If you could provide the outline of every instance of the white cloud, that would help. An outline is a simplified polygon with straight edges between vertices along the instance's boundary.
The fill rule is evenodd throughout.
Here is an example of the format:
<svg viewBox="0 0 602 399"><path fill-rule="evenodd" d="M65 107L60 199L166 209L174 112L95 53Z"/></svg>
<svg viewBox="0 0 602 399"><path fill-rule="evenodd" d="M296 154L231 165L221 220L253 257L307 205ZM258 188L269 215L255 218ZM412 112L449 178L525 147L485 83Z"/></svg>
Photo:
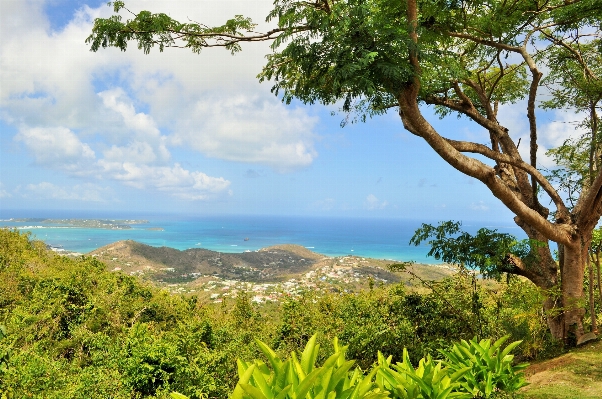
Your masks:
<svg viewBox="0 0 602 399"><path fill-rule="evenodd" d="M538 113L537 117L538 127L538 143L537 158L538 166L542 166L546 168L550 168L556 166L551 158L545 155L547 150L558 147L567 139L571 137L576 137L586 132L581 128L576 125L587 117L581 113L576 113L572 110L557 110L550 111L546 114ZM529 145L530 135L528 121L526 113L526 101L512 105L502 106L500 109L498 118L501 124L509 129L509 133L516 143L520 138L519 152L524 161L529 162L530 158L530 149ZM553 120L546 123L544 117L548 119L551 115Z"/></svg>
<svg viewBox="0 0 602 399"><path fill-rule="evenodd" d="M116 137L112 140L119 140L125 138L129 141L127 145L123 146L112 145L109 150L104 151L104 157L111 161L134 162L148 164L157 162L163 163L170 159L170 153L166 146L166 137L162 136L153 118L149 115L142 112L136 112L133 102L122 88L111 89L98 94L108 112L114 112L113 129L117 131L122 130L121 137Z"/></svg>
<svg viewBox="0 0 602 399"><path fill-rule="evenodd" d="M233 161L267 165L280 172L290 171L310 165L317 156L314 143L317 137L312 133L313 127L317 122L316 118L308 116L302 109L292 109L279 102L262 99L258 96L248 96L240 94L234 97L198 100L185 118L179 120L173 142L186 145L210 157Z"/></svg>
<svg viewBox="0 0 602 399"><path fill-rule="evenodd" d="M128 162L111 162L102 160L98 163L103 169L103 175L133 187L141 189L152 188L178 198L190 200L206 199L225 194L232 194L229 190L230 182L222 177L216 178L197 171L189 171L176 164L172 167L156 167L145 165L139 165Z"/></svg>
<svg viewBox="0 0 602 399"><path fill-rule="evenodd" d="M24 189L23 197L28 198L65 200L91 202L103 202L107 201L106 195L110 195L111 191L112 190L93 184L86 183L86 184L75 185L71 187L61 187L49 182L42 182L37 184L27 184Z"/></svg>
<svg viewBox="0 0 602 399"><path fill-rule="evenodd" d="M559 147L568 139L572 137L575 138L587 132L584 128L577 126L579 122L583 121L587 116L582 113L555 111L555 116L553 121L539 128L538 134L541 136L540 145L537 152L538 158L538 163L547 168L552 168L556 166L551 157L546 156L545 152L550 149Z"/></svg>
<svg viewBox="0 0 602 399"><path fill-rule="evenodd" d="M365 207L369 210L378 210L386 208L389 204L388 201L380 201L375 195L371 194L369 195L368 195L365 201Z"/></svg>
<svg viewBox="0 0 602 399"><path fill-rule="evenodd" d="M22 128L14 139L23 143L33 155L37 163L39 164L77 172L84 164L94 160L95 154L88 144L82 143L78 137L72 131L67 128L62 127L50 128L36 128Z"/></svg>
<svg viewBox="0 0 602 399"><path fill-rule="evenodd" d="M132 186L166 191L177 197L198 199L229 192L229 181L221 177L211 177L199 171L185 170L171 158L170 146L181 146L209 157L238 162L266 165L282 173L311 165L317 155L314 145L316 138L312 130L317 121L303 110L289 108L267 93L267 87L259 85L255 77L265 61L264 54L269 51L268 43L245 45L244 54L234 57L222 49L208 49L199 56L185 49L172 49L160 54L156 49L147 57L133 45L124 53L112 48L92 53L84 40L90 34L94 17L108 17L113 12L105 4L95 10L85 5L75 13L72 20L61 30L53 32L44 11L44 1L2 1L0 16L0 119L20 129L15 139L24 144L39 165L64 172L68 175L88 176L106 180L116 180ZM216 25L242 12L260 23L258 30L267 30L263 19L272 6L272 1L207 1L187 2L130 0L127 4L133 11L146 9L166 13L182 20L193 19ZM173 186L169 185L170 180L180 182Z"/></svg>

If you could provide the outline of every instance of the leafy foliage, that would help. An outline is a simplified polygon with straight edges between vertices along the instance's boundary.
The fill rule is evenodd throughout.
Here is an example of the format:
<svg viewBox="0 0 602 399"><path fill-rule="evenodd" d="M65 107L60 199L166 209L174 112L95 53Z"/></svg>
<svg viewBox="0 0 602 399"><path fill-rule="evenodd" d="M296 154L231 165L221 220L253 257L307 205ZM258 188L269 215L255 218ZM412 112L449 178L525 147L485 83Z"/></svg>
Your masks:
<svg viewBox="0 0 602 399"><path fill-rule="evenodd" d="M0 340L1 359L0 390L16 398L25 397L51 399L106 397L121 399L163 397L172 390L192 398L226 398L238 383L239 375L235 359L259 359L270 346L284 365L288 358L293 369L294 361L283 354L302 353L312 335L318 333L312 353L315 368L322 367L338 351L366 370L378 359L377 350L397 361L403 361L405 346L410 361L414 362L449 346L450 341L472 338L474 320L471 281L462 275L437 283L435 289L446 297L430 291L417 293L412 287L395 286L379 288L353 295L308 293L299 299L290 299L275 309L259 308L243 295L226 305L214 305L167 293L130 276L106 271L105 265L90 257L68 258L56 255L18 232L0 229L0 258L4 261L0 275L0 324L6 326L7 336ZM522 356L535 357L548 343L543 320L531 316L539 309L540 298L533 286L523 282L520 286L499 287L494 290L479 288L482 335L496 338L511 332L513 340L524 339ZM332 367L337 370L348 360L339 356ZM338 335L347 345L330 345ZM267 346L259 349L252 342L259 339ZM300 354L298 364L308 364Z"/></svg>
<svg viewBox="0 0 602 399"><path fill-rule="evenodd" d="M521 341L514 342L500 352L501 346L508 337L504 337L491 346L489 340L477 342L455 344L451 352L443 352L448 359L443 362L434 360L429 356L420 360L417 368L411 364L407 350L403 348L403 362L392 365L392 356L386 358L379 350L378 362L366 376L359 368L351 369L354 362L345 360L346 347L340 346L336 337L333 344L335 352L320 366L315 365L319 349L315 334L308 341L300 357L293 351L285 362L266 344L258 340L255 341L268 360L267 364L260 360L249 362L237 360L239 379L230 399L324 399L328 398L347 399L377 398L430 399L489 397L495 392L513 392L525 385L522 370L526 365L511 366L513 356L509 354ZM173 399L186 399L180 393L172 393Z"/></svg>
<svg viewBox="0 0 602 399"><path fill-rule="evenodd" d="M320 366L314 365L318 356L319 346L316 342L317 335L313 335L309 340L299 359L295 352L291 353L290 358L284 361L270 348L264 342L256 341L260 348L269 361L271 370L262 362L257 360L250 364L238 359L239 381L231 396L232 399L273 399L296 398L319 399L331 398L352 399L372 399L385 398L386 394L372 391L372 382L376 369L366 377L356 368L351 374L350 370L355 362L345 360L346 347L341 347L335 337L334 344L334 353Z"/></svg>
<svg viewBox="0 0 602 399"><path fill-rule="evenodd" d="M438 260L453 264L459 264L469 268L478 268L485 277L500 279L503 273L512 273L516 270L510 255L514 255L526 262L535 262L537 258L534 249L545 244L532 240L518 240L513 235L506 233L499 233L495 230L480 228L475 236L460 230L461 222L446 221L440 222L438 226L422 224L421 228L417 229L410 241L411 244L418 245L427 240L431 248L427 254Z"/></svg>
<svg viewBox="0 0 602 399"><path fill-rule="evenodd" d="M228 21L223 25L216 27L210 27L197 23L181 23L162 13L154 14L148 11L143 11L138 14L131 13L125 6L124 1L115 1L111 3L116 14L123 10L135 16L133 19L127 19L124 23L121 15L114 15L107 19L96 19L93 28L93 32L85 41L91 45L91 51L112 46L125 51L129 40L138 40L138 49L142 49L147 55L156 44L161 52L167 47L178 47L178 40L184 39L183 47L190 48L193 52L198 53L205 47L212 46L208 40L216 37L215 45L224 47L234 53L242 50L235 38L252 31L256 25L248 18L238 15Z"/></svg>
<svg viewBox="0 0 602 399"><path fill-rule="evenodd" d="M442 367L441 363L434 360L429 356L420 360L417 369L412 366L407 352L404 348L403 357L403 362L391 365L391 357L385 358L379 351L379 367L376 380L378 386L384 390L390 392L390 397L404 399L415 399L422 398L426 399L467 398L471 397L468 393L459 391L461 385L457 382L468 369L462 369L457 371L451 368Z"/></svg>
<svg viewBox="0 0 602 399"><path fill-rule="evenodd" d="M492 344L490 338L477 342L476 338L468 342L463 340L459 343L454 344L451 350L442 350L441 352L446 358L445 362L451 370L461 374L461 385L472 397L483 398L492 397L497 391L514 392L527 384L521 371L528 366L526 364L513 365L514 356L509 353L519 345L522 341L516 341L508 345L502 350L502 346L510 336L504 336Z"/></svg>

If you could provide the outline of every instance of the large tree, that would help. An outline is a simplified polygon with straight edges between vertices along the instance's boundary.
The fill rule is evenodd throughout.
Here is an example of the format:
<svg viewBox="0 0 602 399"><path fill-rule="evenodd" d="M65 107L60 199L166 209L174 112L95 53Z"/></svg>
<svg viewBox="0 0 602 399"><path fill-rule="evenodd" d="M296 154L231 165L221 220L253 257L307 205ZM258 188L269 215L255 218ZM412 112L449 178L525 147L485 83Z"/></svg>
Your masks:
<svg viewBox="0 0 602 399"><path fill-rule="evenodd" d="M120 1L113 2L115 15L106 19L97 19L88 40L92 50L112 46L125 50L131 40L147 53L153 48L186 47L197 53L206 47L224 47L233 52L239 51L241 42L272 40L272 50L258 78L273 81L273 91L287 102L297 99L305 103L342 104L343 111L353 113L361 118L394 110L398 112L405 129L422 139L455 169L480 181L516 215L514 220L533 242L556 242L561 250L559 262L554 261L549 245L534 245L528 259L513 256L511 272L526 277L550 294L544 304L553 336L565 340L583 335L584 306L583 278L592 232L602 214L602 176L599 159L600 135L597 111L601 90L599 64L602 41L601 33L602 3L597 0L339 0L276 0L267 19L275 28L265 33L255 33L251 19L238 16L215 28L194 22L181 23L164 14L155 14L148 11L132 12ZM592 134L584 136L585 148L592 149L586 179L580 180L578 192L568 193L538 169L537 154L538 142L545 133L537 123L537 112L542 95L564 95L569 100L545 103L549 108L568 103L594 116L590 124ZM454 139L454 131L436 131L423 112L428 105L433 106L441 118L456 114L466 118L488 132L489 144ZM524 104L524 114L529 126L529 158L524 160L519 151L519 144L497 118L500 105ZM542 82L546 70L553 79Z"/></svg>

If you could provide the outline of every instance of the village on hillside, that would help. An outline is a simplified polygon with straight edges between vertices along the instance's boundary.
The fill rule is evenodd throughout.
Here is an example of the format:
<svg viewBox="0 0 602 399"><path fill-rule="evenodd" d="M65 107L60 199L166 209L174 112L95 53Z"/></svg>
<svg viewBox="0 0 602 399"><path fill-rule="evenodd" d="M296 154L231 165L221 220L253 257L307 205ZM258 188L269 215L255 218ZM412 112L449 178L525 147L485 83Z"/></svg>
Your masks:
<svg viewBox="0 0 602 399"><path fill-rule="evenodd" d="M388 270L387 266L394 261L371 259L353 255L334 257L328 257L311 252L304 248L292 245L262 249L252 254L227 254L199 249L185 251L169 250L175 252L168 255L162 253L164 262L157 262L156 254L151 254L158 249L131 242L118 242L94 251L91 255L104 262L111 271L129 274L151 282L173 293L184 294L192 294L214 303L220 303L228 298L236 298L240 292L246 292L254 303L278 302L285 298L298 296L308 291L318 292L338 292L345 293L398 282L402 280L401 276ZM416 271L428 280L439 280L452 274L454 267L447 265L414 265ZM207 252L204 257L197 254L192 258L189 251ZM195 259L187 263L181 259Z"/></svg>

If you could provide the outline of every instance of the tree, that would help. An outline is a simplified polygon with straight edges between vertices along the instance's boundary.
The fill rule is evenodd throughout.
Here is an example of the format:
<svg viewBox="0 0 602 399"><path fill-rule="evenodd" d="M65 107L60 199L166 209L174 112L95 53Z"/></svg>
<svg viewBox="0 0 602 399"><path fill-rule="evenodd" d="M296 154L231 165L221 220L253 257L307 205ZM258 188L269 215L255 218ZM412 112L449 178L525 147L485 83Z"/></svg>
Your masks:
<svg viewBox="0 0 602 399"><path fill-rule="evenodd" d="M516 256L513 271L527 278L540 288L551 292L560 286L561 302L551 294L545 302L550 330L554 337L567 341L583 335L583 277L592 232L602 215L602 172L593 169L587 184L583 184L573 204L567 205L566 193L542 174L537 165L538 140L541 134L537 120L537 101L542 95L543 70L559 71L564 64L558 54L563 53L572 60L571 68L588 76L588 85L600 81L595 68L591 66L602 49L601 27L602 5L598 0L478 0L315 0L309 1L275 0L273 9L266 19L277 27L265 33L252 32L255 26L250 19L238 15L217 28L194 22L181 23L164 14L141 11L124 20L121 14L129 12L122 1L112 3L116 14L106 19L97 19L87 40L93 51L112 46L125 51L130 40L147 54L152 48L184 47L198 53L206 47L224 47L232 52L239 52L241 42L272 40L272 51L258 79L274 81L272 91L288 103L295 98L305 103L343 104L342 111L356 114L360 120L394 109L398 112L405 129L422 139L455 169L482 182L515 216L515 221L533 242L556 242L561 247L559 265L554 259L548 245L536 246L532 251L539 261L526 263ZM456 115L467 118L488 132L490 144L455 140L450 132L438 132L423 115L424 106L433 106L441 117ZM524 160L518 150L520 141L515 141L497 118L499 106L526 101L525 116L529 124L529 160ZM569 90L575 100L579 97L577 85L571 78L557 81L557 86ZM600 136L596 134L586 137L590 146L599 148ZM579 57L584 45L594 57ZM550 202L552 211L544 204Z"/></svg>

